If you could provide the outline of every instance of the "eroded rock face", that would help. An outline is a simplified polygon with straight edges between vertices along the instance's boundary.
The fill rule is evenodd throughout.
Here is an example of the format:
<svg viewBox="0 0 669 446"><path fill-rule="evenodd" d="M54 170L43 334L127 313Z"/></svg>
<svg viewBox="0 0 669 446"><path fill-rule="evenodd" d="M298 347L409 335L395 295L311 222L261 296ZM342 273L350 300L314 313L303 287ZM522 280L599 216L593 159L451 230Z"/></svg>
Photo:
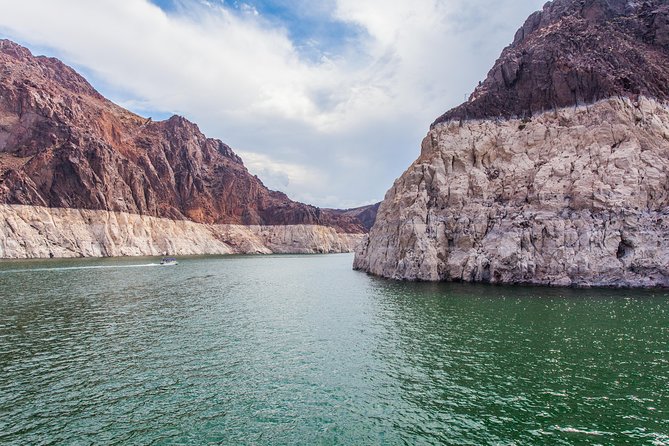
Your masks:
<svg viewBox="0 0 669 446"><path fill-rule="evenodd" d="M173 220L120 212L13 205L0 205L0 258L47 258L51 256L60 257L144 256L214 254L326 253L351 252L362 239L363 234L342 234L329 227L313 225L285 225L261 226L201 224L185 220Z"/></svg>
<svg viewBox="0 0 669 446"><path fill-rule="evenodd" d="M447 112L436 120L435 124L445 121L496 118L529 117L536 113L568 106L578 106L613 97L626 97L635 98L640 95L665 100L669 100L669 7L664 0L631 1L627 0L556 0L546 4L543 10L532 15L518 31L512 44L506 48L486 78L473 93L468 102Z"/></svg>
<svg viewBox="0 0 669 446"><path fill-rule="evenodd" d="M420 157L394 184L380 207L376 224L355 256L355 268L390 278L435 281L446 280L563 285L669 286L669 107L653 99L641 98L636 102L626 98L603 100L591 106L545 113L528 120L447 122L435 126L424 140Z"/></svg>
<svg viewBox="0 0 669 446"><path fill-rule="evenodd" d="M397 279L439 281L443 280L588 286L669 286L669 50L667 34L669 7L664 0L554 0L529 18L467 102L437 118L424 142L419 159L396 181L380 207L374 227L356 255L354 268Z"/></svg>
<svg viewBox="0 0 669 446"><path fill-rule="evenodd" d="M362 223L354 217L330 212L290 200L284 193L268 190L257 177L250 175L239 157L221 141L205 137L194 124L179 116L158 122L138 116L106 100L77 73L56 59L34 56L26 49L8 40L0 40L0 203L48 207L113 211L210 224L277 225L324 225L345 233L361 233L366 231Z"/></svg>

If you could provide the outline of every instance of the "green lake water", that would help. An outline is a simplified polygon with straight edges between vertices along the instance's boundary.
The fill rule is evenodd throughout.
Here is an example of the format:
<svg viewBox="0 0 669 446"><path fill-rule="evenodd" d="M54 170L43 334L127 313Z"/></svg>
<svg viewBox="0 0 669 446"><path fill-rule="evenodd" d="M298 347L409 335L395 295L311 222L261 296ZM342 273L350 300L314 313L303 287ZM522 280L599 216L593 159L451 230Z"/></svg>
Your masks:
<svg viewBox="0 0 669 446"><path fill-rule="evenodd" d="M157 267L155 259L0 261L0 445L174 444L347 445L669 445L669 297L667 291L598 290L399 283L378 279L351 270L352 255L246 257L184 258L176 267Z"/></svg>

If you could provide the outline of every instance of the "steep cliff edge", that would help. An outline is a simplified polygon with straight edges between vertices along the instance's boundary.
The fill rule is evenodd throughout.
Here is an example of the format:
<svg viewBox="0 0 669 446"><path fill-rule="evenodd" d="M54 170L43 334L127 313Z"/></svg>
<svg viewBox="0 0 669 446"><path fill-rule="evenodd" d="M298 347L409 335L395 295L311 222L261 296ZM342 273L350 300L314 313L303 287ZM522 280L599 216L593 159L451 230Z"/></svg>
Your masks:
<svg viewBox="0 0 669 446"><path fill-rule="evenodd" d="M60 208L99 210L129 213L209 224L278 225L325 225L344 233L366 233L361 222L349 216L326 212L315 207L292 201L284 193L268 190L259 179L249 173L238 156L221 141L205 137L196 125L177 115L160 123L138 116L106 100L80 75L57 59L33 56L27 49L7 40L0 41L0 203Z"/></svg>
<svg viewBox="0 0 669 446"><path fill-rule="evenodd" d="M562 47L553 47L552 32L560 32L563 39L595 51L603 38L615 49L628 42L617 34L604 35L610 28L600 25L607 16L636 23L643 18L659 25L652 36L642 33L634 35L653 39L653 66L632 67L635 71L652 73L643 78L637 76L618 90L595 89L603 95L584 96L579 107L546 107L542 100L528 108L531 101L547 92L532 84L520 85L495 79L509 52L507 48L486 83L476 91L468 103L445 114L433 126L423 142L420 158L393 184L381 206L374 226L356 254L354 268L382 276L398 279L437 281L444 280L590 286L669 286L669 108L665 101L669 94L669 75L669 47L662 37L668 10L657 2L587 1L556 0L530 19L517 36L515 45L526 40L547 50L532 63L550 69L545 73L531 67L519 69L525 76L581 78L582 65L566 66L558 73L550 65ZM564 25L577 20L595 32L584 42ZM604 68L591 64L593 78L604 76ZM643 92L625 85L647 85Z"/></svg>

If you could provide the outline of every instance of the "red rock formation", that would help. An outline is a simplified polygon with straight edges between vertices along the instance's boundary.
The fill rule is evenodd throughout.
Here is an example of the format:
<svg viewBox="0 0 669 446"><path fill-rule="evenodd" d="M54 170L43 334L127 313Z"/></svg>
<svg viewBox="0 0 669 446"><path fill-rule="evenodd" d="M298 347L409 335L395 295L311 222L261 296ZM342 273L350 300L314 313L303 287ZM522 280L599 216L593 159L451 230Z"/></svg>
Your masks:
<svg viewBox="0 0 669 446"><path fill-rule="evenodd" d="M104 98L80 75L57 59L33 56L27 49L7 40L0 41L0 203L116 211L176 219L186 219L201 223L229 223L253 225L319 224L336 228L340 232L356 233L365 232L363 224L354 217L326 211L290 200L285 194L267 189L259 179L249 173L238 156L221 141L205 137L196 125L179 116L158 122L135 115Z"/></svg>
<svg viewBox="0 0 669 446"><path fill-rule="evenodd" d="M669 100L669 7L664 0L631 1L625 0L556 0L546 4L543 10L530 16L516 35L513 43L505 49L488 75L471 96L469 101L449 111L437 119L434 124L452 120L528 117L535 113L563 107L588 104L611 97L643 95L661 100Z"/></svg>

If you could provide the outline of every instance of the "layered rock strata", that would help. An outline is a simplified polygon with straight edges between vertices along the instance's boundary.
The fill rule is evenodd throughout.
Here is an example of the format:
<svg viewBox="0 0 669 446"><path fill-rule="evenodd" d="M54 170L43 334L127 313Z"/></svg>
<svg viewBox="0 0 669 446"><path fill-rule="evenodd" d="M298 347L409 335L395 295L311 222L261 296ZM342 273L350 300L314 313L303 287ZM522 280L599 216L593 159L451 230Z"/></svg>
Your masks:
<svg viewBox="0 0 669 446"><path fill-rule="evenodd" d="M74 257L131 256L218 254L320 253L350 252L361 240L363 234L342 234L331 228L315 225L276 225L272 226L217 224L204 224L183 220L174 220L121 212L12 205L0 205L0 258L27 258Z"/></svg>
<svg viewBox="0 0 669 446"><path fill-rule="evenodd" d="M377 275L399 279L434 281L450 280L498 283L518 283L591 286L669 286L669 107L652 99L641 98L637 101L619 98L602 101L588 107L563 109L539 115L530 120L447 122L435 126L424 140L420 157L394 184L380 207L376 223L356 255L354 267Z"/></svg>
<svg viewBox="0 0 669 446"><path fill-rule="evenodd" d="M669 8L664 0L554 0L530 17L467 102L445 113L433 123L417 161L395 182L380 207L374 227L356 254L354 268L395 279L590 286L669 286L669 92Z"/></svg>

